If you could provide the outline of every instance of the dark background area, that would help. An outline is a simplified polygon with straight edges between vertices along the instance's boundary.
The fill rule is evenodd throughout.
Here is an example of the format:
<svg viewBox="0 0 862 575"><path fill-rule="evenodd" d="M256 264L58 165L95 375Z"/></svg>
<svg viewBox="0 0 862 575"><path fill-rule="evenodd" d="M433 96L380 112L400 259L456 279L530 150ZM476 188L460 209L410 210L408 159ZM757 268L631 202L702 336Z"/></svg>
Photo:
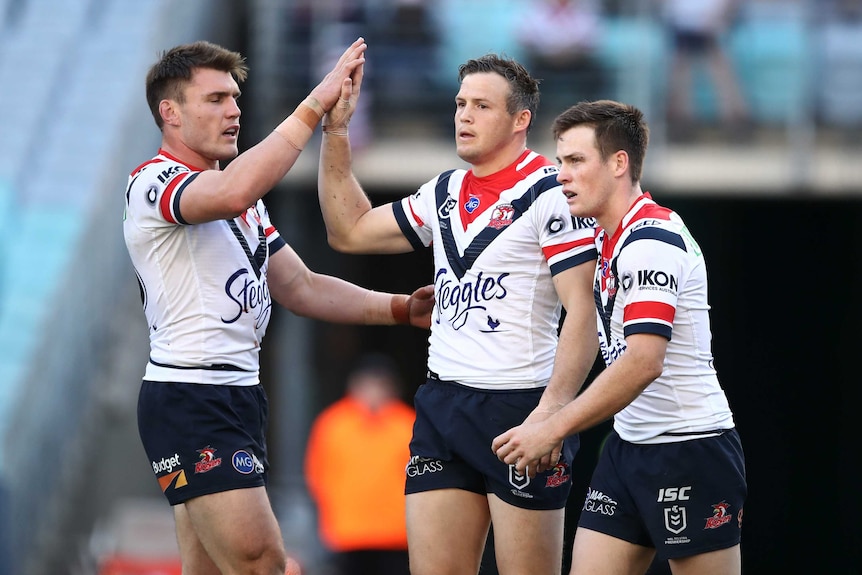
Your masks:
<svg viewBox="0 0 862 575"><path fill-rule="evenodd" d="M734 413L746 453L749 494L744 516L743 565L747 573L849 573L858 570L862 532L856 519L860 498L853 471L859 452L852 429L859 400L855 329L862 317L858 288L862 283L862 201L855 199L814 199L801 196L767 200L742 194L683 197L653 190L653 198L680 213L704 251L708 269L715 364ZM393 256L350 256L336 253L328 247L314 194L271 195L268 200L276 225L313 269L340 276L373 289L408 292L431 280L431 251ZM322 406L340 395L344 374L351 361L364 351L384 351L394 356L403 373L407 399L424 380L427 334L412 327L348 327L315 324L316 403ZM599 446L610 427L609 422L582 434L582 447L573 467L575 482L568 510L567 537L569 543ZM376 205L401 197L384 191L369 194ZM285 221L301 222L301 229L285 229ZM290 343L270 342L272 351Z"/></svg>

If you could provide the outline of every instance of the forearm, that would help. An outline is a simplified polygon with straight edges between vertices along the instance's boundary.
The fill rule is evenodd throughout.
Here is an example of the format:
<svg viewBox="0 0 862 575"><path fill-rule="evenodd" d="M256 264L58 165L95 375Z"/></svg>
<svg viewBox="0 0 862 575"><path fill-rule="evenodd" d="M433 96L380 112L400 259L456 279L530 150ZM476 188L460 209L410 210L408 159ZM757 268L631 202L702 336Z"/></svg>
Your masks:
<svg viewBox="0 0 862 575"><path fill-rule="evenodd" d="M309 141L324 112L319 103L313 97L308 97L262 141L237 157L227 165L223 171L225 189L240 196L239 205L246 207L251 206L279 183L295 163L303 149Z"/></svg>
<svg viewBox="0 0 862 575"><path fill-rule="evenodd" d="M350 235L360 218L372 209L371 201L362 189L352 170L352 157L349 139L346 133L346 127L330 129L328 126L322 138L318 180L318 197L330 245L336 249L344 251L350 249Z"/></svg>
<svg viewBox="0 0 862 575"><path fill-rule="evenodd" d="M555 411L572 401L581 389L596 359L598 350L598 340L593 322L589 318L579 319L569 315L563 323L555 356L554 368L548 385L540 401L539 408L544 410Z"/></svg>
<svg viewBox="0 0 862 575"><path fill-rule="evenodd" d="M554 286L566 309L566 315L561 327L555 357L554 368L551 378L540 403L541 410L555 411L572 400L580 390L594 363L598 352L598 338L596 330L596 315L592 291L592 274L594 269L591 264L582 264L558 274L554 277Z"/></svg>
<svg viewBox="0 0 862 575"><path fill-rule="evenodd" d="M634 350L630 347L614 362L600 373L587 389L554 416L552 424L555 436L558 432L563 437L584 431L597 425L611 418L637 398L640 393L661 374L661 369L663 354L649 350L645 354L639 349Z"/></svg>
<svg viewBox="0 0 862 575"><path fill-rule="evenodd" d="M407 309L408 296L404 294L394 294L369 290L333 276L311 273L308 278L309 282L300 292L292 292L293 300L286 306L299 315L333 323L371 325L409 324Z"/></svg>

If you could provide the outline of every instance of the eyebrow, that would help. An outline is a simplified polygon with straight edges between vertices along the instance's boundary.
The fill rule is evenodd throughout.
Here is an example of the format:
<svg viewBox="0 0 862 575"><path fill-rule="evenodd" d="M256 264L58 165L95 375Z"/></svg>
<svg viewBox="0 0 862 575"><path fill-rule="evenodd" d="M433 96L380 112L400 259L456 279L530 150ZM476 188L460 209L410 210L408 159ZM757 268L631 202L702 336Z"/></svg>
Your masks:
<svg viewBox="0 0 862 575"><path fill-rule="evenodd" d="M236 97L236 98L240 97L242 93L241 90L231 91L219 90L206 93L205 97L219 96L220 97Z"/></svg>

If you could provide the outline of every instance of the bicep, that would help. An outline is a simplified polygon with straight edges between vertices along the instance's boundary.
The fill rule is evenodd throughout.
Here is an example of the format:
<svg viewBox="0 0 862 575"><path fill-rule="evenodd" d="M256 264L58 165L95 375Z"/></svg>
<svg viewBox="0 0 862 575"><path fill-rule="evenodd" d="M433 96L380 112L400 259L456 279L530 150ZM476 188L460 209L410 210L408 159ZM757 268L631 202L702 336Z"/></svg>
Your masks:
<svg viewBox="0 0 862 575"><path fill-rule="evenodd" d="M285 244L274 254L270 256L267 272L267 283L273 300L288 309L297 313L302 309L303 301L310 296L310 276L311 272L299 256L289 245Z"/></svg>
<svg viewBox="0 0 862 575"><path fill-rule="evenodd" d="M392 202L372 208L357 219L353 228L348 235L340 240L334 248L346 253L364 253L393 254L413 251L411 244L403 232L395 216Z"/></svg>
<svg viewBox="0 0 862 575"><path fill-rule="evenodd" d="M185 187L180 198L179 207L182 218L188 223L193 224L201 223L223 219L229 219L237 216L250 206L237 194L224 189L224 173L216 170L206 170L197 174L194 180Z"/></svg>
<svg viewBox="0 0 862 575"><path fill-rule="evenodd" d="M595 311L595 306L593 294L593 279L595 271L595 266L591 261L573 267L554 275L553 280L556 292L567 313L579 313L594 315Z"/></svg>
<svg viewBox="0 0 862 575"><path fill-rule="evenodd" d="M618 361L624 361L632 373L642 374L644 387L661 375L668 344L668 339L661 335L650 333L637 333L626 336L626 350Z"/></svg>

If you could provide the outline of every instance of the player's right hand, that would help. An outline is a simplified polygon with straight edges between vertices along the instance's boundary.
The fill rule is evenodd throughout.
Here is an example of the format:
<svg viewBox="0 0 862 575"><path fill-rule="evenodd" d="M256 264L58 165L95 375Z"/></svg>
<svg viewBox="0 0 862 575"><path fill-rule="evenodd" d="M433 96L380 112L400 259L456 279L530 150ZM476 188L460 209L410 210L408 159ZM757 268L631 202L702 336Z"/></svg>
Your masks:
<svg viewBox="0 0 862 575"><path fill-rule="evenodd" d="M325 112L331 111L342 94L346 80L351 79L354 83L356 79L352 77L357 69L362 67L365 61L365 52L367 45L361 36L345 50L332 69L312 91L309 95L317 100Z"/></svg>

